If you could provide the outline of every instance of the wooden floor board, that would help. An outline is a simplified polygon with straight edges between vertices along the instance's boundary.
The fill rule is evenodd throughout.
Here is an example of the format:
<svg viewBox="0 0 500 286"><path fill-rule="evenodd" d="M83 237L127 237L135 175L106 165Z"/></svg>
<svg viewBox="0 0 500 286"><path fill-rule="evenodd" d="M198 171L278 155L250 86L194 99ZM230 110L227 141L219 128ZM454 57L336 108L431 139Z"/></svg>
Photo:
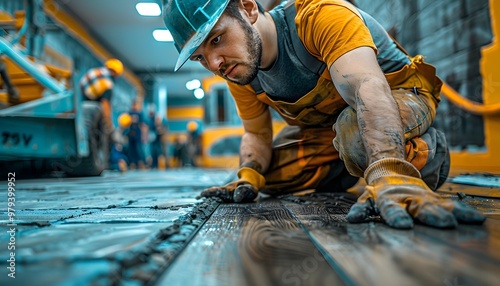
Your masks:
<svg viewBox="0 0 500 286"><path fill-rule="evenodd" d="M335 194L312 194L302 197L285 196L278 199L263 199L256 203L246 204L222 204L201 229L199 233L158 281L157 285L350 285L475 285L497 285L500 280L500 220L490 217L483 226L460 225L456 230L440 230L420 225L411 230L395 230L378 221L360 224L347 223L346 216L353 199ZM486 212L497 209L497 202L480 199L463 200L469 204L474 205Z"/></svg>
<svg viewBox="0 0 500 286"><path fill-rule="evenodd" d="M482 195L469 186L451 186L440 195L455 200L460 200L484 213L488 218L483 226L460 225L455 230L439 230L420 225L411 230L396 230L388 227L379 220L361 224L348 224L346 215L356 198L347 194L310 194L300 197L288 195L277 198L260 198L258 202L246 204L221 204L217 199L203 200L195 198L205 187L224 184L229 174L226 170L178 169L180 170L112 172L99 177L80 178L19 180L16 184L15 236L17 277L14 282L7 274L7 259L1 261L0 285L146 285L153 286L216 285L257 286L276 285L333 285L436 286L500 285L500 199ZM11 251L6 247L12 238L10 222L7 218L7 204L0 207L0 245L0 257L9 257Z"/></svg>
<svg viewBox="0 0 500 286"><path fill-rule="evenodd" d="M294 285L341 285L345 284L327 262L303 230L279 200L267 200L261 203L220 205L218 209L206 223L195 238L159 280L157 285Z"/></svg>
<svg viewBox="0 0 500 286"><path fill-rule="evenodd" d="M332 261L344 271L359 285L498 285L500 266L497 254L492 253L499 250L496 236L498 232L498 220L487 221L487 226L461 226L456 230L438 230L424 226L417 226L412 230L396 230L376 222L360 224L350 224L336 214L332 216L328 206L320 205L307 205L288 202L284 203L300 221L309 232L312 240L330 256Z"/></svg>
<svg viewBox="0 0 500 286"><path fill-rule="evenodd" d="M422 226L417 226L414 231L419 235L425 236L439 244L444 244L458 251L462 251L478 258L498 265L498 269L500 272L500 220L492 218L488 218L484 224L479 226L469 225L459 225L455 230L447 231L436 231L435 229Z"/></svg>

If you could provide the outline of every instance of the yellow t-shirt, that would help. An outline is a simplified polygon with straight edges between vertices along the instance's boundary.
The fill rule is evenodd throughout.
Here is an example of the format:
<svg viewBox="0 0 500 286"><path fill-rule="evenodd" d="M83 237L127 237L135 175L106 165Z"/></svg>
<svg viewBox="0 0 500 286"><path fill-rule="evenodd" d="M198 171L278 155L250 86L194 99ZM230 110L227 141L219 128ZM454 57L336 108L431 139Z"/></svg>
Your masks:
<svg viewBox="0 0 500 286"><path fill-rule="evenodd" d="M323 61L330 67L340 56L356 48L365 46L372 47L376 52L376 47L373 41L370 33L357 9L351 4L346 1L338 0L296 0L297 15L295 20L298 34L307 50L314 56Z"/></svg>
<svg viewBox="0 0 500 286"><path fill-rule="evenodd" d="M298 34L304 45L309 52L318 59L326 63L328 68L342 55L356 48L365 46L372 47L376 53L376 47L373 41L370 33L357 9L348 2L339 0L299 0L295 3L297 11L297 15L295 19ZM260 115L269 107L265 102L265 94L261 94L257 97L254 90L250 85L242 86L228 82L229 89L235 100L239 115L243 119L251 119Z"/></svg>

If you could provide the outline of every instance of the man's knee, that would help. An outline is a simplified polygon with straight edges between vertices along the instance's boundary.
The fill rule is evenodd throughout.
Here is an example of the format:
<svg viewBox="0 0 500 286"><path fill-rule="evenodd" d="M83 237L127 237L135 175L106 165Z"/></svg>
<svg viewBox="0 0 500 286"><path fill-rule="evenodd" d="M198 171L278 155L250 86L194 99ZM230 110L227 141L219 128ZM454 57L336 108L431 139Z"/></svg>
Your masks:
<svg viewBox="0 0 500 286"><path fill-rule="evenodd" d="M356 112L353 108L349 107L341 112L334 126L334 130L336 131L336 136L333 141L333 144L339 153L341 160L343 160L349 173L358 177L363 177L363 171L366 167L366 154L363 142L359 131Z"/></svg>
<svg viewBox="0 0 500 286"><path fill-rule="evenodd" d="M420 170L423 179L430 188L435 190L441 186L447 179L450 167L450 156L447 141L444 133L430 126L425 133L406 142L407 147L407 160L413 164ZM344 110L340 115L334 127L336 132L336 136L333 142L334 147L338 150L341 160L343 160L348 171L352 176L362 177L367 163L365 149L361 139L357 122L356 112L350 107ZM416 141L420 142L421 146L412 147ZM408 152L408 147L410 147L410 152Z"/></svg>
<svg viewBox="0 0 500 286"><path fill-rule="evenodd" d="M448 176L450 168L450 158L449 149L445 135L443 132L432 127L430 127L421 137L427 144L430 151L425 166L420 171L422 177L425 183L433 190L437 190L446 180Z"/></svg>

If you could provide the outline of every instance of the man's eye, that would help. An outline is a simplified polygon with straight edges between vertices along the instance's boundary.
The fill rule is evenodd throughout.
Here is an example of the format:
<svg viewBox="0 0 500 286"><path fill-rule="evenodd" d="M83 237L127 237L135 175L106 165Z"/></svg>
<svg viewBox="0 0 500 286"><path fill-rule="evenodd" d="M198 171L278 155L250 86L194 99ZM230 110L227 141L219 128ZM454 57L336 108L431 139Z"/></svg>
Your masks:
<svg viewBox="0 0 500 286"><path fill-rule="evenodd" d="M191 59L191 61L200 61L202 60L202 56L200 55L195 55L197 56L193 56L189 59Z"/></svg>
<svg viewBox="0 0 500 286"><path fill-rule="evenodd" d="M214 44L218 44L221 40L221 36L218 36L212 40L213 45Z"/></svg>

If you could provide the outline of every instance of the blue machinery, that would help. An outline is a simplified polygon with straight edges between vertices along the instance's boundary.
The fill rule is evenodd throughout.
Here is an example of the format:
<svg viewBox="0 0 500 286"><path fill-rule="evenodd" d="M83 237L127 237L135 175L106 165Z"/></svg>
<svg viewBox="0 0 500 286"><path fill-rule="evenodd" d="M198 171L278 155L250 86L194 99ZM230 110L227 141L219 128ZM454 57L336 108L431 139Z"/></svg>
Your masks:
<svg viewBox="0 0 500 286"><path fill-rule="evenodd" d="M52 171L61 171L71 176L98 175L107 167L110 149L108 144L110 135L106 131L102 110L98 102L83 101L78 84L78 74L90 65L112 57L109 53L87 34L85 30L51 0L26 0L22 1L0 0L0 19L0 55L9 68L0 68L0 74L7 88L8 104L0 103L0 171L22 170L27 176L36 175L44 175ZM117 83L130 88L129 95L142 96L144 92L141 81L126 69L123 76L124 80ZM12 88L19 88L19 98ZM67 54L78 53L70 59ZM51 45L46 45L46 40L52 40ZM74 63L78 62L79 68L75 68ZM0 93L3 102L5 94ZM65 50L67 40L69 50ZM59 83L58 78L64 79Z"/></svg>
<svg viewBox="0 0 500 286"><path fill-rule="evenodd" d="M84 123L81 98L76 90L69 90L63 85L54 80L51 76L39 68L20 51L15 49L11 43L0 37L0 53L4 54L33 77L39 83L46 88L42 98L6 108L0 110L0 162L5 165L9 161L26 159L38 159L42 160L51 159L57 159L63 163L77 162L82 158L89 156L88 131Z"/></svg>

